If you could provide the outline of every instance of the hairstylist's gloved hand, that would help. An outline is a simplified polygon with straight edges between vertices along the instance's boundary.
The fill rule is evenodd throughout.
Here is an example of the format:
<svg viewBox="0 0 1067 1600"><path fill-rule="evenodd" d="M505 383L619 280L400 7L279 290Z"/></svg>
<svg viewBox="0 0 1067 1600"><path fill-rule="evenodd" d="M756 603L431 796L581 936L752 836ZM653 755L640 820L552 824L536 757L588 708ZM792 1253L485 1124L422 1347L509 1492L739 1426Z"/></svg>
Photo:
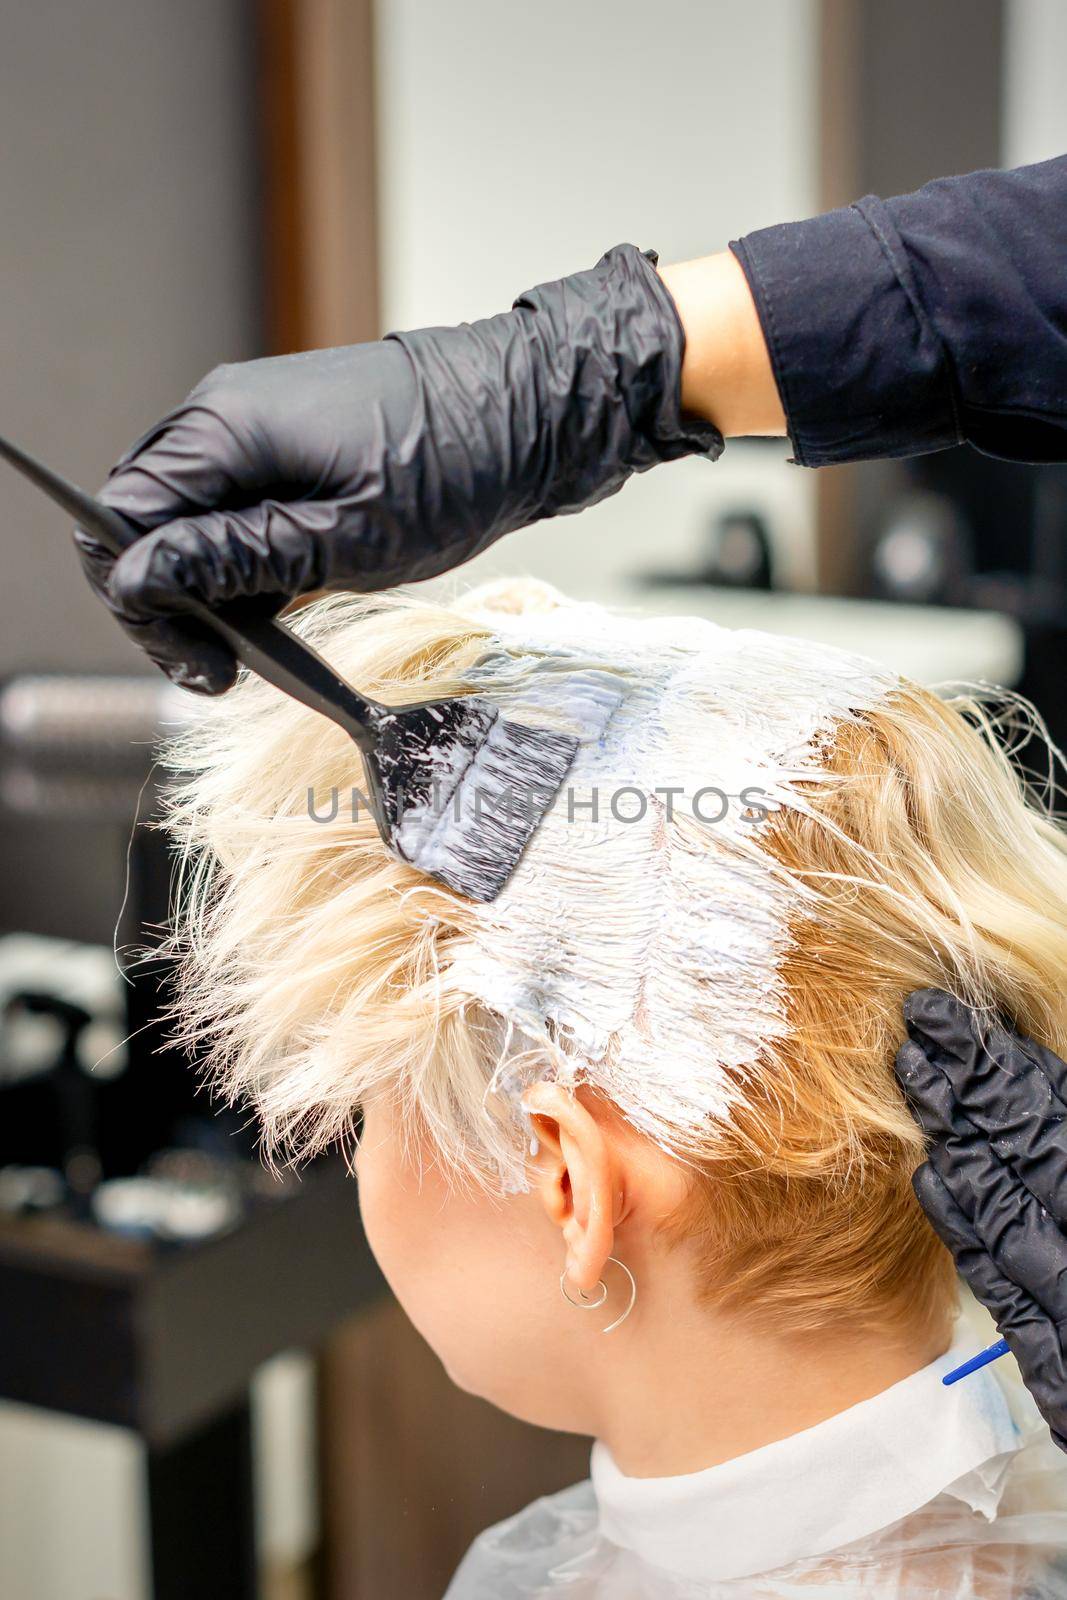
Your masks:
<svg viewBox="0 0 1067 1600"><path fill-rule="evenodd" d="M1067 1448L1067 1063L1046 1049L999 1026L983 1031L972 1010L939 990L912 993L904 1006L909 1038L898 1054L895 1070L931 1144L928 1158L912 1180L920 1203L978 1299L988 1308L1016 1357L1025 1380L1061 1448Z"/></svg>
<svg viewBox="0 0 1067 1600"><path fill-rule="evenodd" d="M218 693L231 685L236 667L226 648L179 614L186 595L213 606L237 597L260 596L270 613L298 594L324 588L372 591L447 571L510 531L549 516L579 510L615 492L632 473L692 452L718 457L723 438L710 423L681 415L679 393L684 336L677 312L648 255L620 244L591 269L526 292L509 312L471 324L390 334L378 342L219 367L120 460L101 498L131 518L144 534L115 562L82 530L77 536L90 581L121 623L170 677L188 687Z"/></svg>

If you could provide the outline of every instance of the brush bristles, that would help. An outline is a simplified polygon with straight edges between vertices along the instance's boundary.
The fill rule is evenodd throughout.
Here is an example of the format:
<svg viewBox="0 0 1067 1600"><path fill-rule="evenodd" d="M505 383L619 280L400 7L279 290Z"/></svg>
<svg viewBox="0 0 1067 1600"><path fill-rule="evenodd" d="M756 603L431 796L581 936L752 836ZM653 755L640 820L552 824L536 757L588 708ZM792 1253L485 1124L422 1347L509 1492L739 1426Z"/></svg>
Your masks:
<svg viewBox="0 0 1067 1600"><path fill-rule="evenodd" d="M440 744L434 754L440 771L452 780L435 783L433 793L403 812L392 841L399 854L415 867L478 903L495 899L513 873L533 833L552 804L574 760L579 741L572 736L522 725L497 716L472 756L459 737L453 745Z"/></svg>

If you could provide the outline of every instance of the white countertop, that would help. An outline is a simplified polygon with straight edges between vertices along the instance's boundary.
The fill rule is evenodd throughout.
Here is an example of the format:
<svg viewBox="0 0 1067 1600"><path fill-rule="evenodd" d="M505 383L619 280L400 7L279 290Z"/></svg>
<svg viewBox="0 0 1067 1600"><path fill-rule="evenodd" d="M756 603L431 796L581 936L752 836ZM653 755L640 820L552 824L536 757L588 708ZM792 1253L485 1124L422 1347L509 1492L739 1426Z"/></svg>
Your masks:
<svg viewBox="0 0 1067 1600"><path fill-rule="evenodd" d="M817 640L877 659L900 674L929 685L953 682L979 682L1011 687L1018 682L1023 666L1023 637L1017 622L999 613L807 595L724 589L689 584L651 588L612 581L599 588L595 598L610 606L671 615L701 615L730 628L751 628Z"/></svg>

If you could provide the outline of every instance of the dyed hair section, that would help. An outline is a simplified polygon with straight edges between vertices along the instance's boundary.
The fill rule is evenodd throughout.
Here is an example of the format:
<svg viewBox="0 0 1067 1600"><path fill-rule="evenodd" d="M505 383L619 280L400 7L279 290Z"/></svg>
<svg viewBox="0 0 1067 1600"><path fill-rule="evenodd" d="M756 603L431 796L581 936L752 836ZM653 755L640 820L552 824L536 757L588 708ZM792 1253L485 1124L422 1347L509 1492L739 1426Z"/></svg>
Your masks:
<svg viewBox="0 0 1067 1600"><path fill-rule="evenodd" d="M884 1330L887 1322L936 1324L954 1301L954 1268L916 1203L909 1179L923 1156L923 1138L902 1100L891 1066L903 1038L901 999L916 987L944 986L991 1016L1002 1015L1059 1052L1067 1051L1067 843L1063 830L1029 796L1004 746L1039 729L1030 709L1006 696L999 716L988 704L960 695L948 703L911 684L901 688L861 719L839 730L810 814L792 812L778 820L768 844L783 865L818 890L816 913L796 919L782 974L789 997L789 1035L766 1055L729 1124L720 1131L687 1204L667 1224L668 1235L697 1244L708 1272L708 1298L775 1327L816 1328L839 1317Z"/></svg>
<svg viewBox="0 0 1067 1600"><path fill-rule="evenodd" d="M521 1175L524 1127L515 1092L540 1075L588 1085L694 1170L691 1197L665 1230L696 1253L709 1300L782 1328L943 1315L951 1293L951 1268L910 1193L922 1142L891 1075L904 995L915 986L944 985L981 1010L1006 1013L1046 1044L1067 1048L1067 853L1062 832L1028 798L981 703L962 697L946 703L867 664L822 656L814 644L694 632L690 652L713 654L715 670L695 685L683 649L664 693L676 697L678 719L650 714L653 763L678 743L687 707L746 745L740 775L764 780L774 804L758 829L708 830L655 813L641 836L641 869L702 887L679 937L672 889L657 914L676 945L650 946L627 1016L612 1030L566 987L574 961L612 958L613 922L588 911L582 937L533 985L546 944L527 947L513 932L533 916L546 940L588 889L569 829L548 826L497 906L477 908L388 856L371 821L346 804L361 775L356 750L340 732L251 678L204 715L170 752L178 775L168 822L183 864L172 946L181 958L176 1030L222 1093L256 1110L268 1152L297 1156L352 1137L361 1101L376 1093L396 1094L413 1139L428 1134L456 1180L498 1185ZM604 646L551 643L587 633L593 619L539 584L515 584L447 606L346 597L310 607L298 624L352 683L389 703L499 688L501 649L515 681L498 692L507 711L537 721L571 672L609 669L637 696L665 647L659 634L627 664L627 624L606 630ZM787 725L768 713L766 679L741 672L745 650L776 671L795 708ZM751 937L730 960L700 961L748 905ZM608 966L629 973L631 948L622 941ZM308 790L323 815L341 798L331 823L309 817ZM690 964L691 991L673 982L680 960ZM541 652L534 675L524 673L532 638ZM559 869L559 884L546 899L543 879ZM715 1004L735 1019L724 1036Z"/></svg>

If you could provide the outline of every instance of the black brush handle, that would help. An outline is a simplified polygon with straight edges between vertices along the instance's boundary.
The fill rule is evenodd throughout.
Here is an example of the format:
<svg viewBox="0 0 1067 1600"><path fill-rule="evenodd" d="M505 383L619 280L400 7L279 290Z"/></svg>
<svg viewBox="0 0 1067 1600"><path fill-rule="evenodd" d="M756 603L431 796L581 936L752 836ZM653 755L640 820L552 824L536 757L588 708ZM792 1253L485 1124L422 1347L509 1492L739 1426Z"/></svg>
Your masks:
<svg viewBox="0 0 1067 1600"><path fill-rule="evenodd" d="M305 643L279 621L264 617L253 600L234 601L213 611L191 596L184 610L223 639L238 660L281 691L340 725L366 753L377 746L376 729L388 709L354 691L312 647ZM0 436L0 455L38 487L116 557L139 536L135 527L120 513L99 503L91 496Z"/></svg>

